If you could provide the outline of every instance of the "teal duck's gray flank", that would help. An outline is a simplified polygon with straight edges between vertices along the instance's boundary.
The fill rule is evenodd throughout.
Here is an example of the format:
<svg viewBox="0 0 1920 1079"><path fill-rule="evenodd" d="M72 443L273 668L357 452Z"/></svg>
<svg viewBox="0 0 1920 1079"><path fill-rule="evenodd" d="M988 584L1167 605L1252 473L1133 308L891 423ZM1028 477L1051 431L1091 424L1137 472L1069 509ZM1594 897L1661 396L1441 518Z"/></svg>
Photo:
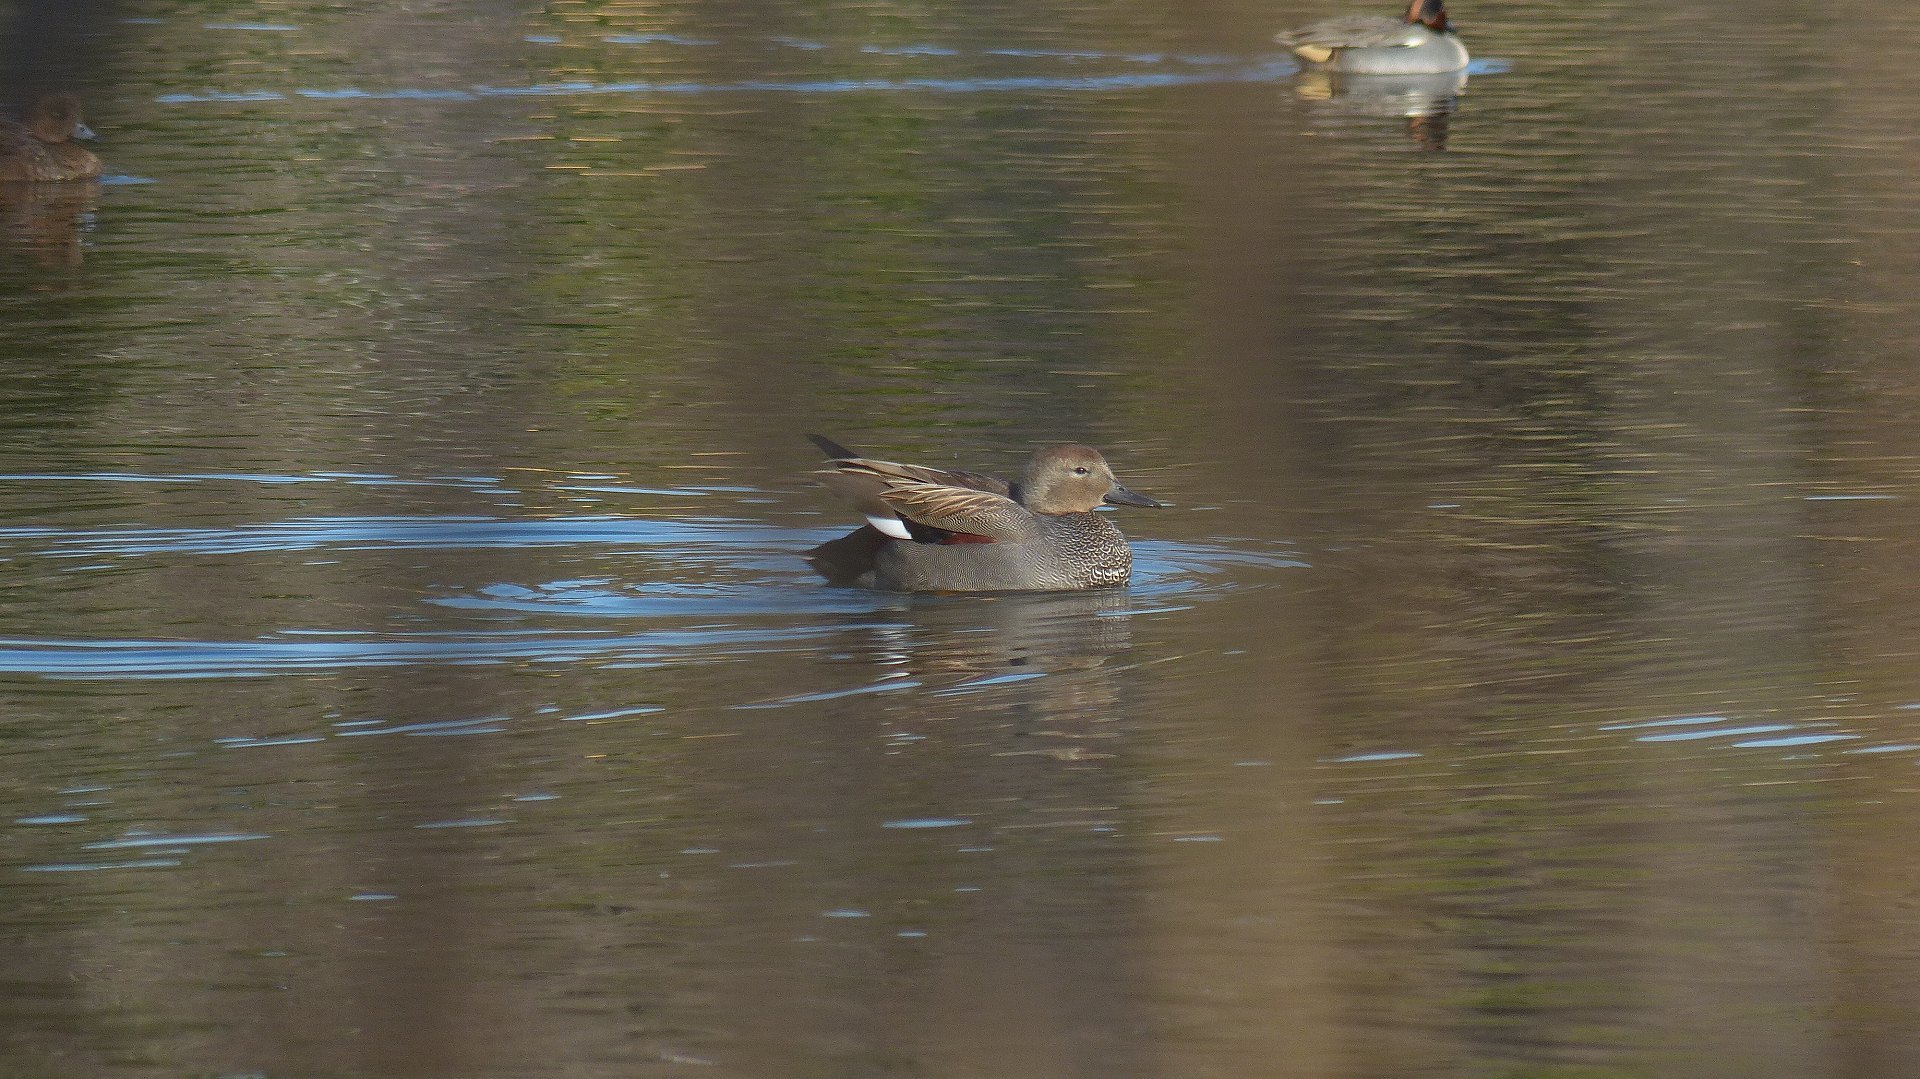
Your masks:
<svg viewBox="0 0 1920 1079"><path fill-rule="evenodd" d="M1466 68L1470 58L1448 18L1442 0L1412 0L1403 17L1346 16L1327 19L1278 34L1274 39L1304 61L1326 70L1355 75L1411 75L1448 73Z"/></svg>

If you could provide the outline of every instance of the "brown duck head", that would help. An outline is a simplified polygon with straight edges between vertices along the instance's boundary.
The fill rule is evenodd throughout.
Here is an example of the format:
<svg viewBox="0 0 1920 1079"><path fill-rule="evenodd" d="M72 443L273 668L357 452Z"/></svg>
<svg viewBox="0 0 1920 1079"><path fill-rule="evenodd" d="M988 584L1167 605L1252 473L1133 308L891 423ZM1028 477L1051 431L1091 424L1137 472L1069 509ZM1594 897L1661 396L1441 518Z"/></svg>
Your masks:
<svg viewBox="0 0 1920 1079"><path fill-rule="evenodd" d="M1034 454L1025 467L1019 487L1019 501L1034 513L1053 515L1091 512L1103 503L1158 508L1161 503L1126 488L1115 479L1109 466L1100 453L1088 446L1072 444L1045 448Z"/></svg>
<svg viewBox="0 0 1920 1079"><path fill-rule="evenodd" d="M30 106L25 115L25 126L43 143L58 144L74 139L90 140L97 136L83 123L78 99L70 93L59 93L41 97Z"/></svg>

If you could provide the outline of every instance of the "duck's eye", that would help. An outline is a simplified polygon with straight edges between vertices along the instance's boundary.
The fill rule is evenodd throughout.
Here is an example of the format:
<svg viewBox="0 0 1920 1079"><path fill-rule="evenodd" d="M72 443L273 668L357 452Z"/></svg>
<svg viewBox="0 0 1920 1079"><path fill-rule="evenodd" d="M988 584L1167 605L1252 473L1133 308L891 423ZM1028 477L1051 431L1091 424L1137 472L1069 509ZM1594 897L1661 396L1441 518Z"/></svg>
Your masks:
<svg viewBox="0 0 1920 1079"><path fill-rule="evenodd" d="M1089 474L1089 469L1083 466L1079 466L1074 469L1074 474L1083 476Z"/></svg>

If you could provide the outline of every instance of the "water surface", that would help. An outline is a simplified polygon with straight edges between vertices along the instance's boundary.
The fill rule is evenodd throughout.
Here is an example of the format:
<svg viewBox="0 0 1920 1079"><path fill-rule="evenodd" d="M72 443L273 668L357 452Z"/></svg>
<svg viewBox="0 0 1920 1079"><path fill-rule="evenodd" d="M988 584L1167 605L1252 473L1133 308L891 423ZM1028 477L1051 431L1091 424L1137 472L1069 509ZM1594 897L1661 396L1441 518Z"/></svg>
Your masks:
<svg viewBox="0 0 1920 1079"><path fill-rule="evenodd" d="M7 1075L1446 1077L1900 1075L1915 1072L1920 745L1912 363L1920 213L1910 196L1914 17L1888 2L1729 21L1721 11L1479 3L1455 12L1479 61L1460 82L1348 85L1300 72L1269 43L1279 27L1335 11L1226 5L418 5L122 6L77 84L113 175L97 188L0 194L0 686ZM1051 440L1100 445L1129 485L1175 505L1116 514L1139 559L1131 588L1097 595L906 597L821 587L799 556L855 523L808 480L811 429L882 456L1003 471Z"/></svg>

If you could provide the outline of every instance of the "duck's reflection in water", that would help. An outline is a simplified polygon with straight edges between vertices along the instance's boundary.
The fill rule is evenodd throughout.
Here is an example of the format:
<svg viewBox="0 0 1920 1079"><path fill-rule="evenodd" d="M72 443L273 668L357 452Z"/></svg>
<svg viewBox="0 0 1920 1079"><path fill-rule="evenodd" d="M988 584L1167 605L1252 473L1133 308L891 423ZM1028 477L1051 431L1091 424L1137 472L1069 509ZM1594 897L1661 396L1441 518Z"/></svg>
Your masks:
<svg viewBox="0 0 1920 1079"><path fill-rule="evenodd" d="M82 233L98 204L98 185L90 182L66 183L0 182L0 251L6 251L25 262L44 269L72 269L83 262Z"/></svg>
<svg viewBox="0 0 1920 1079"><path fill-rule="evenodd" d="M770 796L814 817L813 829L788 841L786 887L724 896L746 920L808 926L821 945L771 969L740 956L754 975L726 988L738 1008L787 1036L739 1047L750 1074L774 1074L798 1037L820 1054L939 1063L967 1060L974 1074L1130 1077L1149 1071L1137 946L1142 939L1137 812L1128 766L1130 612L1140 599L1122 590L1101 592L917 597L847 626L829 661L859 673L835 681L904 688L810 702L785 712L782 730L805 733L834 766L791 771ZM869 918L843 923L817 915L826 905L858 907Z"/></svg>
<svg viewBox="0 0 1920 1079"><path fill-rule="evenodd" d="M993 593L916 602L911 626L896 627L903 635L896 661L912 665L915 674L927 678L983 677L1023 670L1053 672L1101 667L1129 642L1127 612L1141 601L1125 590L1103 589L1080 592L1050 593Z"/></svg>
<svg viewBox="0 0 1920 1079"><path fill-rule="evenodd" d="M1314 104L1315 114L1336 126L1348 126L1355 120L1404 118L1408 135L1420 149L1439 152L1447 148L1450 116L1456 111L1468 78L1465 70L1423 75L1345 75L1321 71L1306 71L1293 83L1296 95Z"/></svg>
<svg viewBox="0 0 1920 1079"><path fill-rule="evenodd" d="M1031 754L1066 760L1104 758L1096 744L1116 737L1125 699L1118 686L1131 640L1128 613L1142 602L1123 589L1066 593L1008 593L916 598L904 608L908 618L860 627L863 639L852 660L878 670L877 686L895 679L913 684L912 707L889 710L888 728L903 736L962 738L974 746L991 745L996 756Z"/></svg>

